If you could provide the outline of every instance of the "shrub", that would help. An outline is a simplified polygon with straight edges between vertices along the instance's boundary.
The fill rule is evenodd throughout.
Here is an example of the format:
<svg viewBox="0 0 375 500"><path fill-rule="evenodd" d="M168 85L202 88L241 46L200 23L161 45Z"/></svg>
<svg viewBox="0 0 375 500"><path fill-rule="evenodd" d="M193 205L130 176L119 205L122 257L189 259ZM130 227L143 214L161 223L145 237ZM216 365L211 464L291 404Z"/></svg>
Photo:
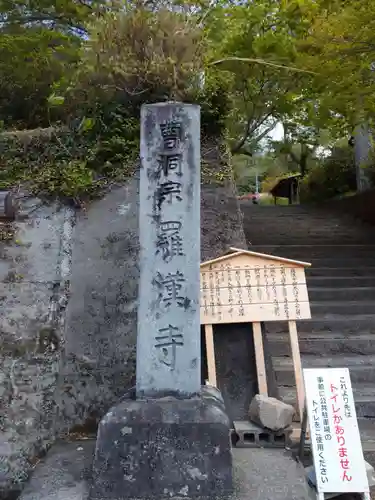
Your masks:
<svg viewBox="0 0 375 500"><path fill-rule="evenodd" d="M89 39L83 43L81 59L74 77L71 81L62 80L55 88L49 101L51 106L58 106L65 118L66 126L57 126L47 129L3 134L0 138L0 187L7 188L18 183L26 184L32 192L42 195L72 199L77 203L100 192L109 182L122 180L132 174L138 162L140 126L139 119L142 104L172 100L201 104L202 135L217 137L223 135L228 109L228 103L225 79L213 70L206 74L204 89L200 83L199 78L204 67L205 45L204 33L193 16L161 9L154 12L140 8L118 13L108 13L91 25ZM202 175L222 183L227 174L227 165L218 165L215 159L214 172L212 166L202 165Z"/></svg>
<svg viewBox="0 0 375 500"><path fill-rule="evenodd" d="M314 167L302 181L300 185L300 193L301 201L319 201L328 199L345 194L350 191L356 190L356 175L354 159L354 154L351 148L335 148L332 152L331 156L325 159L321 164Z"/></svg>

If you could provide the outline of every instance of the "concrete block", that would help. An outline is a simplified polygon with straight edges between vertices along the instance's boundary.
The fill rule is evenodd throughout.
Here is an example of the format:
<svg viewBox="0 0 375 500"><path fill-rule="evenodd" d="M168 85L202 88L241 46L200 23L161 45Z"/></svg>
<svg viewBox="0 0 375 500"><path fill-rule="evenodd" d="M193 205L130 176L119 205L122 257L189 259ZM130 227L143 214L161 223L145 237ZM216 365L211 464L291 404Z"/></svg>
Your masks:
<svg viewBox="0 0 375 500"><path fill-rule="evenodd" d="M249 417L253 422L273 431L278 431L289 427L292 423L295 411L294 407L271 397L261 395L257 394L253 399L250 405L249 412Z"/></svg>
<svg viewBox="0 0 375 500"><path fill-rule="evenodd" d="M248 448L283 448L291 446L291 441L293 429L290 427L281 431L273 432L257 425L251 422L243 421L234 421L234 430L232 433L232 442L235 447Z"/></svg>
<svg viewBox="0 0 375 500"><path fill-rule="evenodd" d="M170 396L152 400L133 400L124 401L110 410L100 423L93 466L93 481L89 496L90 500L118 500L132 498L174 497L217 497L231 494L233 486L232 479L232 454L230 440L230 422L225 412L224 406L217 398L207 397L203 394L189 399L178 399Z"/></svg>

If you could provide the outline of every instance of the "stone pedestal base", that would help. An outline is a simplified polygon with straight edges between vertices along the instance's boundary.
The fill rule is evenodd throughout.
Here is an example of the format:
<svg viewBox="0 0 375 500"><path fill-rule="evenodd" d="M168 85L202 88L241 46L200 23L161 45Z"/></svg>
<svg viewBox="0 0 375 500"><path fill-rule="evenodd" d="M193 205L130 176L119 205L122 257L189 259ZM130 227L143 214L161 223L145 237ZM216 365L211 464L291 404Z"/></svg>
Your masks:
<svg viewBox="0 0 375 500"><path fill-rule="evenodd" d="M91 500L107 499L118 500L131 498L209 497L231 494L233 486L232 481L232 455L230 441L231 424L226 413L219 391L215 392L212 388L202 388L201 396L189 399L178 399L170 396L152 400L132 400L124 401L110 410L100 423L93 466L92 484L89 496Z"/></svg>

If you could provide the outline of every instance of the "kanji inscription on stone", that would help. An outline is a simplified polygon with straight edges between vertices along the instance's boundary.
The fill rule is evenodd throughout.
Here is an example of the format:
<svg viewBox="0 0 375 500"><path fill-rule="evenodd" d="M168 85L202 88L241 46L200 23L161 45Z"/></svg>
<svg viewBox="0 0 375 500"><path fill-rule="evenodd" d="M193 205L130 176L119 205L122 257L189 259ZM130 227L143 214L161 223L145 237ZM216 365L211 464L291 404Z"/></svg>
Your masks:
<svg viewBox="0 0 375 500"><path fill-rule="evenodd" d="M139 292L136 383L137 397L152 397L162 393L176 392L186 396L199 393L201 384L200 361L200 314L199 310L200 282L199 264L200 260L200 111L198 106L178 103L163 103L143 106L141 116L141 163L140 186L140 273Z"/></svg>

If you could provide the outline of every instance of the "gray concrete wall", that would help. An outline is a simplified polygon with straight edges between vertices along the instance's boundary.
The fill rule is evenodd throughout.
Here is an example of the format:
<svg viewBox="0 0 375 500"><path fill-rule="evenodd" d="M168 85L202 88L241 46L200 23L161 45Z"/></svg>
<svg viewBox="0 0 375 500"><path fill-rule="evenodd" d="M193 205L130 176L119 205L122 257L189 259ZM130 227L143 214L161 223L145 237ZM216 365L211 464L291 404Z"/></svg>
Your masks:
<svg viewBox="0 0 375 500"><path fill-rule="evenodd" d="M69 304L67 310L65 338L65 367L60 379L63 402L61 406L64 421L71 425L83 423L87 418L100 416L130 387L134 385L135 367L135 353L137 310L138 268L138 179L134 178L125 185L115 188L101 199L93 203L85 214L79 214L75 230L73 244L72 274Z"/></svg>

